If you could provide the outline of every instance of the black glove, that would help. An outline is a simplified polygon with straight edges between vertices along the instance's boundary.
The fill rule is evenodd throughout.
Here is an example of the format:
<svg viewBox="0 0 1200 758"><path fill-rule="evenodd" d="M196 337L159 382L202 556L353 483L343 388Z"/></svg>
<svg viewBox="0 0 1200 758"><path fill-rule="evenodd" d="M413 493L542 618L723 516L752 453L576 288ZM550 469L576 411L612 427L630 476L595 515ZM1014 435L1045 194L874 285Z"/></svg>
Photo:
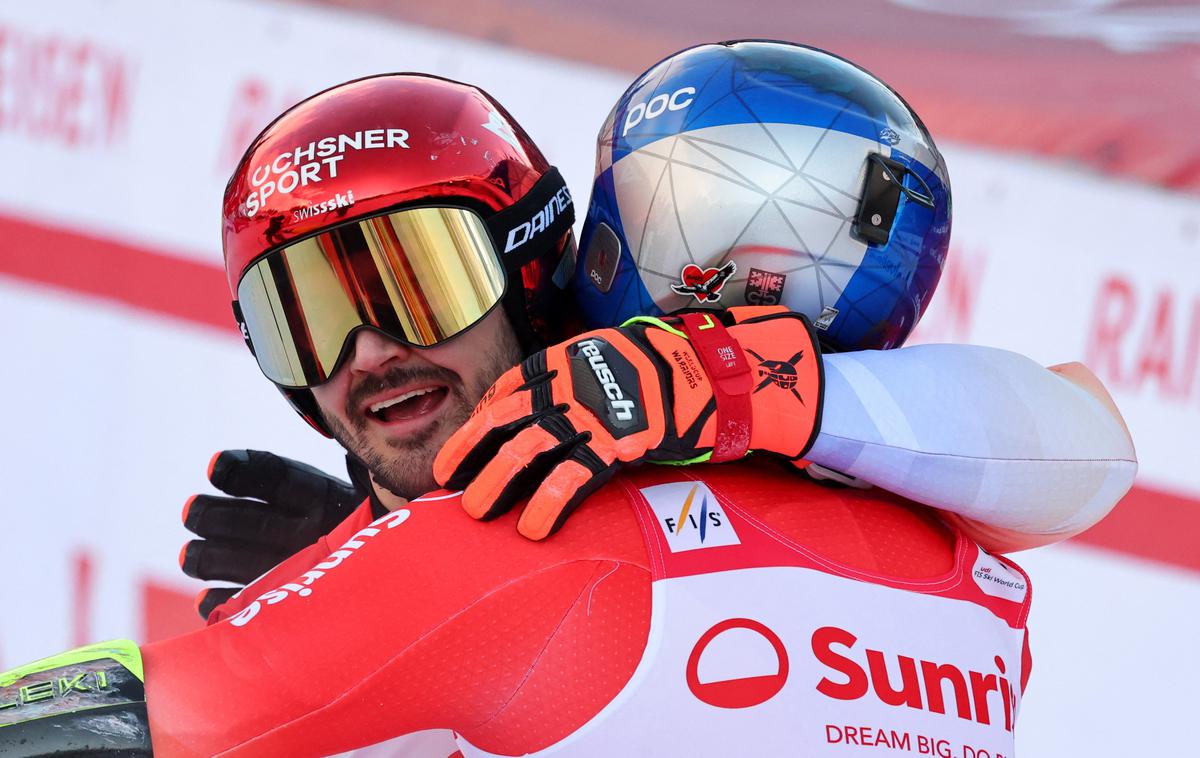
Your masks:
<svg viewBox="0 0 1200 758"><path fill-rule="evenodd" d="M181 569L189 576L203 580L219 580L245 585L332 530L366 498L368 485L362 464L347 456L347 467L355 484L349 484L304 463L259 450L228 450L218 453L210 463L208 479L218 489L232 497L198 494L189 499L183 511L184 527L203 539L188 541L180 555ZM197 595L197 608L203 619L241 587L217 587L204 590Z"/></svg>

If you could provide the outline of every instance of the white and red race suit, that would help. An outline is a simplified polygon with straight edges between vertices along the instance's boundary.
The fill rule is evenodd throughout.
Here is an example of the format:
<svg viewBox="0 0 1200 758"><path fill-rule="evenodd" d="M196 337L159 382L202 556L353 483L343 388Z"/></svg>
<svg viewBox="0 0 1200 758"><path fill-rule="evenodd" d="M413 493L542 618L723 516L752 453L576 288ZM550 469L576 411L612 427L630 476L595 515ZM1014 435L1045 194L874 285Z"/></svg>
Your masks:
<svg viewBox="0 0 1200 758"><path fill-rule="evenodd" d="M330 755L428 729L453 729L464 755L877 755L1012 756L1016 713L1031 668L1025 626L1030 600L1029 580L1010 560L991 556L924 508L876 491L825 488L772 463L742 463L701 468L643 467L603 487L550 541L532 543L518 535L508 515L495 525L470 520L451 493L429 495L370 523L364 507L313 551L299 554L243 592L225 619L198 632L142 648L155 755Z"/></svg>

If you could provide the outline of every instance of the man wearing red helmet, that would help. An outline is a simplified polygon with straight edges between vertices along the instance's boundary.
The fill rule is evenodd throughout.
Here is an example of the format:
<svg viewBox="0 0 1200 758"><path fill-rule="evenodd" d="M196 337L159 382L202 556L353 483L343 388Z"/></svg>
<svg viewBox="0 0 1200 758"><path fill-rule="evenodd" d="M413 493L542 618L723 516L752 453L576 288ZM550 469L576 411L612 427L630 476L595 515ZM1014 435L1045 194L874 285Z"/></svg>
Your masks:
<svg viewBox="0 0 1200 758"><path fill-rule="evenodd" d="M761 367L774 364L792 370L794 356L816 357L807 334L793 324L793 335L769 337L767 345L744 343L759 372L751 399L755 433L747 448L795 458L815 443L809 457L823 477L841 471L961 517L971 536L993 550L1013 550L1065 538L1099 520L1125 491L1133 475L1132 450L1117 412L1096 378L1078 364L1054 369L1067 383L1013 354L969 348L923 348L855 359L839 356L829 360L848 368L834 371L833 424L823 438L813 418L796 418L791 398L812 390L803 386L789 394ZM573 260L559 254L567 243L541 248L552 253L539 257L536 231L544 220L526 210L528 217L506 228L492 220L496 248L507 267L509 281L522 287L508 286L503 311L518 340L481 340L482 348L463 349L483 356L466 374L425 365L432 352L397 347L391 362L409 362L409 370L384 381L356 387L354 396L336 379L323 384L320 371L308 379L311 390L287 384L295 378L274 376L270 356L262 365L309 422L338 438L348 450L367 461L377 484L407 498L434 485L426 463L440 450L435 471L441 484L467 488L465 505L475 517L497 514L524 496L534 494L518 526L524 535L541 539L562 523L566 514L619 466L642 460L675 461L705 458L716 441L717 416L703 409L704 392L689 384L664 391L655 380L642 389L687 418L674 418L675 428L655 428L619 444L608 430L586 428L590 411L577 403L565 371L543 386L553 390L539 398L520 387L531 375L515 374L496 388L493 398L525 392L531 396L527 405L515 397L504 407L479 415L444 448L442 444L507 361L575 334L571 303L560 297ZM354 492L263 454L229 453L215 459L209 473L215 484L234 495L259 495L269 504L201 495L190 501L184 517L188 528L209 539L189 542L182 555L183 570L194 577L246 582L324 534L369 492L381 489L368 486ZM390 186L394 194L382 204L414 202L423 197L466 195L474 202L491 202L490 195L471 196L493 168L486 163L461 169L476 175L469 181L457 179L459 168L436 162L406 162L408 148L397 144L392 151L338 153L363 162L361 170L370 176L385 170L394 159L398 174L413 180ZM336 139L304 133L265 158L266 166L244 175L238 197L255 197L256 180L269 187L276 165L288 170L296 162L357 143L344 134ZM231 286L235 288L250 259L277 243L256 229L265 223L252 215L242 221L250 236L227 235ZM498 155L508 148L507 134L528 149L531 145L518 127L491 113L473 115L488 128L471 125L477 156ZM633 108L625 118L610 117L598 155L598 166L612 161L614 134L638 130ZM535 201L520 200L562 223L570 198L560 187L551 201L546 192ZM1019 397L981 407L977 395L957 391L962 387L1019 388ZM350 350L344 334L363 319L356 316L332 329L329 363ZM914 114L900 112L886 131L889 143L920 126ZM877 89L876 101L894 100L899 112L908 107L868 74L849 89ZM329 219L291 212L304 221L286 236L293 239L330 224ZM200 608L205 617L235 590L214 588L201 595ZM348 162L344 164L334 195L356 197ZM440 417L413 434L413 423L399 424L401 415L424 416L431 413ZM654 138L668 133L669 106L650 122ZM1055 498L1032 510L1026 504L1034 492L1055 492ZM409 129L375 128L378 146L386 145L385 135L408 136ZM372 133L364 124L349 121L327 132ZM341 500L296 494L296 489L342 492ZM400 330L374 325L402 341L425 344ZM907 299L921 306L932 293L932 289L913 291ZM908 265L903 260L877 263L878 271L888 272ZM298 500L311 505L309 517L288 513ZM331 189L323 185L304 204L313 208ZM526 172L540 176L548 166L539 155ZM936 429L961 430L969 420L976 428L968 434L936 434ZM631 88L625 99L660 75L648 73ZM672 57L675 73L685 69L683 59L705 48ZM801 60L804 48L770 43ZM363 211L341 208L333 219L362 216ZM894 166L879 174L882 187L893 174L904 169ZM534 407L550 398L567 413L552 413L549 406ZM324 417L317 411L314 394L327 397ZM294 565L319 557L323 542ZM461 135L455 159L469 160ZM948 193L939 210L948 230ZM872 382L888 387L891 396L880 398ZM845 419L864 415L879 417L850 425ZM763 43L740 43L723 46L733 51ZM904 334L920 314L906 313ZM574 296L595 295L590 288L577 286ZM518 274L511 254L529 255L514 262L527 267ZM387 428L390 442L370 441ZM704 193L721 198L722 189L705 187ZM283 188L304 191L297 178ZM562 343L547 353L553 356L573 343ZM853 66L841 61L833 77ZM671 376L671 365L659 364L663 376ZM239 610L235 602L216 618ZM509 331L493 329L490 333L505 339ZM823 311L794 306L811 316ZM385 506L377 501L373 513L380 516ZM801 63L824 75L810 59ZM557 436L546 424L556 417ZM701 423L687 439L687 425ZM328 397L339 385L344 397ZM941 163L931 143L924 148ZM1008 426L1020 433L995 434ZM598 176L595 196L605 190ZM510 209L499 215L524 217ZM467 374L473 374L473 387L466 387ZM822 66L837 60L825 54ZM541 274L529 271L540 262ZM858 218L873 216L859 209ZM876 453L861 453L866 445Z"/></svg>
<svg viewBox="0 0 1200 758"><path fill-rule="evenodd" d="M819 488L765 462L702 470L647 467L598 491L556 539L541 544L469 521L452 492L405 500L426 469L384 461L369 466L383 514L337 527L328 551L286 577L270 574L242 597L238 613L200 633L135 650L86 650L0 677L0 718L19 723L0 737L93 744L101 726L60 717L75 701L136 727L148 726L159 754L329 754L427 728L454 727L465 753L613 755L668 751L691 754L809 750L836 754L850 744L909 752L918 735L1011 755L1012 729L1029 664L1024 629L1030 595L1024 574L917 507L886 496ZM290 111L256 140L227 191L226 252L237 315L262 368L311 422L324 426L363 458L391 449L413 453L452 431L458 394L483 393L479 419L545 417L518 454L566 453L572 494L617 460L739 457L751 448L802 456L817 435L823 383L818 348L804 319L773 308L657 319L581 335L564 347L533 354L492 392L487 375L538 328L537 282L552 281L567 246L561 181L498 107L475 89L412 75L363 80L322 93ZM461 157L487 131L507 143L484 178L453 168L448 181L418 183L402 198L389 171L350 173L351 160L368 149ZM781 390L808 398L801 409L754 394L744 354L782 344L800 348ZM355 210L333 209L341 225L305 223L320 195L278 200L336 178L354 182ZM292 165L347 141L337 176ZM442 108L423 110L419 131L402 106L428 93ZM562 525L559 513L537 518L538 532ZM505 275L521 277L523 288L496 286ZM403 129L408 137L387 148L389 131ZM371 130L385 147L365 148ZM351 125L328 129L332 116ZM126 730L145 745L148 733Z"/></svg>

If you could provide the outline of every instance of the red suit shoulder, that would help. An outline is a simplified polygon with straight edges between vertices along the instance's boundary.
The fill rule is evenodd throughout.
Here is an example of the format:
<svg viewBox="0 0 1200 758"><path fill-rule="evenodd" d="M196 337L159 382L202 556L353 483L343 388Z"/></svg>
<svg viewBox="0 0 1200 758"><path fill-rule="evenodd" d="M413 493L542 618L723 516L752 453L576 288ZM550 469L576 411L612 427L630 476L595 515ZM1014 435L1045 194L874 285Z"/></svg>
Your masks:
<svg viewBox="0 0 1200 758"><path fill-rule="evenodd" d="M300 574L325 558L332 550L331 545L341 545L350 535L372 522L371 502L367 499L327 535L323 536L311 545L297 552L258 578L229 600L213 609L207 620L207 624L215 624L228 618L243 610L260 594L279 585Z"/></svg>

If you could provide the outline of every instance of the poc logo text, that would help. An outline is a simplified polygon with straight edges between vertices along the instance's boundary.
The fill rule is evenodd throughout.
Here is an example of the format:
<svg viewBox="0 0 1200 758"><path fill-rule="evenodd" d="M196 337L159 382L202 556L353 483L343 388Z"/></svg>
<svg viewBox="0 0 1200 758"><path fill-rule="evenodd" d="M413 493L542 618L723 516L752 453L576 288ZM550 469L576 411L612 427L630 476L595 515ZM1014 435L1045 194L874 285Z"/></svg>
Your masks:
<svg viewBox="0 0 1200 758"><path fill-rule="evenodd" d="M669 94L663 93L655 96L646 102L637 104L630 108L626 115L621 136L624 137L630 130L644 120L651 120L661 116L664 112L683 110L693 103L696 92L694 87L688 86L679 89Z"/></svg>

